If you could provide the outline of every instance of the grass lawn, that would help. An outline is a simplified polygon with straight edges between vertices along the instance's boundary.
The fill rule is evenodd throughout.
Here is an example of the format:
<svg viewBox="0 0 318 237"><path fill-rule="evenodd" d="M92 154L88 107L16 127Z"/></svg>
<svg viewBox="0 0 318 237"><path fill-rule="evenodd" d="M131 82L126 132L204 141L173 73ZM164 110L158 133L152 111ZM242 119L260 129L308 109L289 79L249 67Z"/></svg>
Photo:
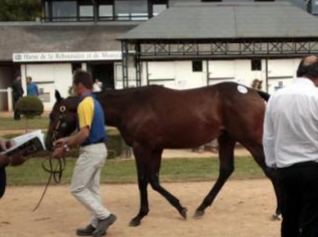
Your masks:
<svg viewBox="0 0 318 237"><path fill-rule="evenodd" d="M0 121L0 132L1 134L1 130L25 130L26 126L26 122L24 118L22 117L21 116L21 120L16 121L11 118L1 118ZM49 123L49 119L47 118L41 117L37 117L39 118L35 118L28 121L28 129L45 129L47 128Z"/></svg>
<svg viewBox="0 0 318 237"><path fill-rule="evenodd" d="M218 159L214 158L209 159L203 158L179 158L175 159L163 159L160 177L161 181L168 182L174 181L174 182L203 181L214 180L217 178L219 168ZM7 167L8 181L9 185L31 185L46 184L49 175L43 171L41 165L43 159L39 159L35 158L26 162L23 166L17 167ZM108 160L102 173L102 183L135 183L137 180L135 164L135 160L120 160ZM236 165L236 169L231 179L256 179L265 177L263 173L251 157L237 157L235 160ZM67 184L70 182L73 169L76 159L69 158L71 159L67 159L67 166L62 179L62 183Z"/></svg>

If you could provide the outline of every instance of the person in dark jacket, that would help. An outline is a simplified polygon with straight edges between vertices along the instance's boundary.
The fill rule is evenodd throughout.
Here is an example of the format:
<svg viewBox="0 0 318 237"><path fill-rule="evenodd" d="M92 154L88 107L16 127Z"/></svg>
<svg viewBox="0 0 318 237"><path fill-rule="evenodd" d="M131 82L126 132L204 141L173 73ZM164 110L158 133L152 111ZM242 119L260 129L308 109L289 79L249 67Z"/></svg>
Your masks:
<svg viewBox="0 0 318 237"><path fill-rule="evenodd" d="M21 78L19 75L14 81L12 85L12 90L14 106L14 120L20 120L20 114L18 110L17 112L16 105L16 104L21 97L23 96L24 92L23 88L22 87Z"/></svg>

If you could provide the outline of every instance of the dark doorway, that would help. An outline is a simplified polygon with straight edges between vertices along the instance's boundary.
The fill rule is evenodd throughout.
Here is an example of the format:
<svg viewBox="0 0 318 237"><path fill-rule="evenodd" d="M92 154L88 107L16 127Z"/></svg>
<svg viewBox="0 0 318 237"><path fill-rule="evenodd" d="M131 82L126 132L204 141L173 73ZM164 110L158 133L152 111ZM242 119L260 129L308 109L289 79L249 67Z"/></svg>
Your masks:
<svg viewBox="0 0 318 237"><path fill-rule="evenodd" d="M114 83L114 66L113 62L109 62L111 63L92 63L89 65L89 69L92 75L94 80L97 79L103 83L103 85L102 90L113 89L115 88Z"/></svg>

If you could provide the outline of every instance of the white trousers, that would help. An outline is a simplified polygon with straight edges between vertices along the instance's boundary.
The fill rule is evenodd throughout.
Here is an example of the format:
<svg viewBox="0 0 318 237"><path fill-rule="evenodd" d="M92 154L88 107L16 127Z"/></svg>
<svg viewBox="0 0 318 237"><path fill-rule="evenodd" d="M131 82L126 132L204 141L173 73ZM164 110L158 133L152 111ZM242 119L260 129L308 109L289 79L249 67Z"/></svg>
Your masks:
<svg viewBox="0 0 318 237"><path fill-rule="evenodd" d="M107 147L102 143L90 145L80 148L80 154L75 166L71 183L70 188L71 193L75 196L77 200L85 206L90 212L92 217L91 224L96 228L98 219L103 219L109 216L110 212L103 206L101 202L100 191L100 176L101 170L106 161L107 153Z"/></svg>

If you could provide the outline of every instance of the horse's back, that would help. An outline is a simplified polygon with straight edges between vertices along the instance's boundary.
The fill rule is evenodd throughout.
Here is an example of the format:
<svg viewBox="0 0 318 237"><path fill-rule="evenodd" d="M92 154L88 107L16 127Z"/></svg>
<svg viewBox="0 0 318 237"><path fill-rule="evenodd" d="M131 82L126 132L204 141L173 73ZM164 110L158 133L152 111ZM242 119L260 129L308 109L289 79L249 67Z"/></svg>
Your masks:
<svg viewBox="0 0 318 237"><path fill-rule="evenodd" d="M262 123L262 120L264 103L255 91L237 83L229 82L225 82L214 85L200 88L185 90L175 90L159 86L151 86L139 89L127 91L127 106L123 117L125 130L134 131L130 134L142 143L146 142L159 144L163 147L174 148L193 147L210 141L226 130L235 137L239 139L244 132L244 127L249 131L259 127L259 122L254 121L257 116Z"/></svg>

